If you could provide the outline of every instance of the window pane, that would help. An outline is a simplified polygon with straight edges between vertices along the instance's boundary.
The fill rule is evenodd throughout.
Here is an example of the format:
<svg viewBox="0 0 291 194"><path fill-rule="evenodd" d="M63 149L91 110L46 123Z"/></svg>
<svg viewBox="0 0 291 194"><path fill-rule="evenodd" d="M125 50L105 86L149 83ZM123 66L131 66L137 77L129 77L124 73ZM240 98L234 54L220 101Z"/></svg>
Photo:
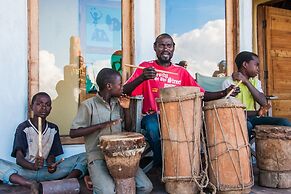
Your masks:
<svg viewBox="0 0 291 194"><path fill-rule="evenodd" d="M39 0L39 58L40 62L39 67L39 85L40 91L46 91L51 97L53 102L52 104L53 108L48 118L48 120L58 125L60 129L60 134L64 135L68 134L73 120L76 115L81 92L79 85L82 81L87 82L87 90L85 92L85 98L89 97L90 92L96 92L96 88L94 88L95 78L99 71L105 67L111 67L111 59L120 60L121 56L120 52L115 52L121 49L121 0L58 0ZM87 74L83 76L79 74L80 70L78 60L80 54L82 55ZM113 52L117 58L113 56ZM117 68L119 67L116 61Z"/></svg>
<svg viewBox="0 0 291 194"><path fill-rule="evenodd" d="M215 1L211 0L206 0L202 1L198 0L187 0L183 1L175 0L161 0L161 10L162 22L161 30L170 34L173 35L176 46L173 61L177 63L182 60L185 60L189 63L187 68L193 76L197 72L206 75L212 76L215 71L218 71L218 64L220 63L224 68L225 62L225 0L219 0ZM214 74L223 73L223 67L221 71Z"/></svg>

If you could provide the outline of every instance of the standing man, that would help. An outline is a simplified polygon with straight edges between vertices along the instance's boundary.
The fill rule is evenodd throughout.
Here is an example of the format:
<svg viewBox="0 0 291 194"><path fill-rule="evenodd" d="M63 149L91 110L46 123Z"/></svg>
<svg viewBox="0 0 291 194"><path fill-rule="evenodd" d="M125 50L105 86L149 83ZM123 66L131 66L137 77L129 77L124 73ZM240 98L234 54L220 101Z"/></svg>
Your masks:
<svg viewBox="0 0 291 194"><path fill-rule="evenodd" d="M162 164L160 139L158 117L158 108L155 99L159 97L159 89L161 88L181 86L195 86L200 88L200 91L204 93L204 100L212 100L224 97L233 86L231 86L223 91L215 92L205 92L203 88L200 87L186 69L171 62L175 48L175 44L172 38L169 34L164 33L158 36L155 41L153 47L156 53L157 59L152 61L140 63L140 66L146 69L137 69L125 84L124 87L124 93L132 96L143 95L144 99L142 112L145 116L143 118L141 123L142 127L145 131L145 135L149 142L154 154L154 165L159 166ZM164 73L157 73L156 70L161 70L176 73L176 75Z"/></svg>

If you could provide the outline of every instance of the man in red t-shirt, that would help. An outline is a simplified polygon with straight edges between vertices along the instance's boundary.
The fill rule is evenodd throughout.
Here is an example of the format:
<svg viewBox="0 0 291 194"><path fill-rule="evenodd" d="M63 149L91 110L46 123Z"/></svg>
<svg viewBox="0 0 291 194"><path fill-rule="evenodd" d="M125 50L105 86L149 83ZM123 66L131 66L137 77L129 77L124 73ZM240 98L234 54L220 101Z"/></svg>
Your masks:
<svg viewBox="0 0 291 194"><path fill-rule="evenodd" d="M233 85L223 91L215 92L207 92L197 84L195 80L186 69L171 62L175 47L172 37L168 34L165 33L158 36L154 44L154 49L156 53L157 60L142 63L139 65L145 69L137 69L125 84L124 87L124 93L132 96L143 95L144 99L142 111L145 115L142 120L141 124L143 129L145 130L145 135L149 142L154 154L154 165L158 166L161 165L161 150L159 130L158 115L157 113L158 109L155 99L159 97L159 89L161 88L181 86L195 86L200 88L200 91L204 93L204 100L207 101L222 98L232 89ZM177 73L177 75L165 73L157 73L156 70L162 70Z"/></svg>

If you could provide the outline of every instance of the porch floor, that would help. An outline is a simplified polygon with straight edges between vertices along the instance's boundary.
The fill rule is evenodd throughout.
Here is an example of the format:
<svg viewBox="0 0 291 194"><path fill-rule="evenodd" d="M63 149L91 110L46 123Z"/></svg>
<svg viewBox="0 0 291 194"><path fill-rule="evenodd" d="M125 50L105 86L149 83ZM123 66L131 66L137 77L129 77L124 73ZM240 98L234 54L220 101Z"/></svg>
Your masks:
<svg viewBox="0 0 291 194"><path fill-rule="evenodd" d="M258 178L258 170L254 167L255 184L252 189L252 190L251 194L291 194L291 188L287 189L277 189L262 187L258 186L257 182ZM150 193L155 194L164 194L168 193L165 190L164 185L161 181L161 174L160 170L155 169L157 170L152 170L147 174L151 180L154 186L154 190ZM0 193L3 194L30 194L29 189L26 188L21 186L13 186L7 185L0 183ZM85 185L83 180L80 180L81 192L79 193L84 194L90 194L93 193L86 189Z"/></svg>

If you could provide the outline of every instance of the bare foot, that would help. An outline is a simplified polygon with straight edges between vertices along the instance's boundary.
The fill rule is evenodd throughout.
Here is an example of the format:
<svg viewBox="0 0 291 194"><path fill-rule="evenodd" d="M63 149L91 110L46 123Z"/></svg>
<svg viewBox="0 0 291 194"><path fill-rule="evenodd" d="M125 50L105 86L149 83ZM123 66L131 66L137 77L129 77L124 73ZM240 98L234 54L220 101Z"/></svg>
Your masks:
<svg viewBox="0 0 291 194"><path fill-rule="evenodd" d="M30 187L31 191L32 194L39 194L39 191L40 183L39 183L35 181L33 181Z"/></svg>

